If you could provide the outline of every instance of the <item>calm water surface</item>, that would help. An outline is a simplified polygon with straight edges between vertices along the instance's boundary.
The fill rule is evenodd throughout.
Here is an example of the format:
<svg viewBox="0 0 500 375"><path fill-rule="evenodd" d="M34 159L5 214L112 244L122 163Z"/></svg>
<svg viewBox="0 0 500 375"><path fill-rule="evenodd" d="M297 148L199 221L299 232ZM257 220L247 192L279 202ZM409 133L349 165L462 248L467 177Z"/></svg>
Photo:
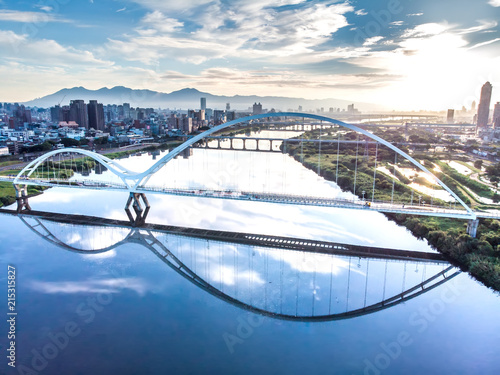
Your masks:
<svg viewBox="0 0 500 375"><path fill-rule="evenodd" d="M365 315L349 317L349 312L375 305L415 286L448 269L448 264L405 262L316 254L195 239L161 232L59 223L1 214L0 257L3 266L2 283L7 281L7 265L15 265L17 272L17 369L13 370L2 360L0 373L81 374L317 374L499 374L500 364L497 349L500 338L500 301L497 295L463 273L420 295L403 303ZM432 252L429 246L375 212L265 204L261 203L148 195L151 206L148 222L190 227L295 237L359 245ZM188 159L178 158L150 183L177 186L196 182L200 187L230 185L235 188L251 185L257 191L264 183L299 193L305 188L319 195L350 196L281 154L251 154L242 152L194 150ZM124 193L53 188L30 202L34 210L88 215L127 220L123 210L127 197ZM286 184L245 167L251 163L273 165L272 171L286 171ZM127 168L142 170L153 163L151 156L143 155L120 161ZM5 349L7 327L4 322L0 342ZM331 316L331 321L313 321L317 316ZM213 177L225 168L230 168L223 177ZM109 179L108 171L94 178ZM256 310L270 313L261 316ZM451 268L446 275L457 272Z"/></svg>

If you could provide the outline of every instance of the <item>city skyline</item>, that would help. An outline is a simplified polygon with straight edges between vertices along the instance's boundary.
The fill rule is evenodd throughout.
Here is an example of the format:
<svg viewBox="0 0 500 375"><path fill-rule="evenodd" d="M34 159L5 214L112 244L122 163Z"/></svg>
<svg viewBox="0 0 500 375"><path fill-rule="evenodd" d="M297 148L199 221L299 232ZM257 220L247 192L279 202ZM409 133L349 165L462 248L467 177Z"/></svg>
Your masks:
<svg viewBox="0 0 500 375"><path fill-rule="evenodd" d="M226 4L220 1L190 0L181 5L152 0L70 2L63 0L34 4L4 0L0 2L0 51L1 101L24 102L55 92L65 87L84 86L91 89L119 86L170 92L191 86L218 95L271 95L319 99L334 98L373 103L404 110L438 110L470 108L473 101L479 102L481 87L487 81L498 88L500 80L498 71L500 32L497 21L500 17L500 1L442 1L437 4L431 1L314 1L286 0L248 3L237 1ZM493 90L492 104L500 99Z"/></svg>

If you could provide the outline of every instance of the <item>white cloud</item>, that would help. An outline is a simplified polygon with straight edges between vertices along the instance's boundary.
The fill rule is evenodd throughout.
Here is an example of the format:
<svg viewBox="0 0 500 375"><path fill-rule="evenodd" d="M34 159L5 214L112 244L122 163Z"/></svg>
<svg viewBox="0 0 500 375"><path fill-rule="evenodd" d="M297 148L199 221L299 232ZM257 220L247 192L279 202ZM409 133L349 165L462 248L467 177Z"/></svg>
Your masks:
<svg viewBox="0 0 500 375"><path fill-rule="evenodd" d="M144 295L149 288L144 281L137 278L112 278L108 279L83 281L67 281L55 282L33 281L30 284L31 289L48 294L64 294L87 293L119 293L124 290L130 290L134 291L140 296Z"/></svg>
<svg viewBox="0 0 500 375"><path fill-rule="evenodd" d="M360 10L355 11L355 14L359 16L363 16L368 14L364 9L360 9Z"/></svg>
<svg viewBox="0 0 500 375"><path fill-rule="evenodd" d="M17 22L28 23L36 23L59 22L63 22L67 23L71 22L71 21L57 17L57 16L50 14L46 12L33 12L25 11L27 12L8 10L0 10L0 20L3 21Z"/></svg>
<svg viewBox="0 0 500 375"><path fill-rule="evenodd" d="M469 48L469 50L482 47L488 45L495 43L499 41L500 41L500 38L496 38L485 42L479 43Z"/></svg>
<svg viewBox="0 0 500 375"><path fill-rule="evenodd" d="M500 7L500 0L489 0L488 4L489 4L494 7Z"/></svg>
<svg viewBox="0 0 500 375"><path fill-rule="evenodd" d="M50 6L49 6L41 4L37 4L34 6L40 9L45 12L50 12L54 9Z"/></svg>
<svg viewBox="0 0 500 375"><path fill-rule="evenodd" d="M369 46L377 44L380 41L385 38L380 36L376 36L371 38L366 39L363 45L365 46Z"/></svg>
<svg viewBox="0 0 500 375"><path fill-rule="evenodd" d="M207 7L215 2L212 0L193 0L175 1L153 0L131 0L136 3L150 10L157 10L175 15L175 12L192 13L197 9L205 11ZM252 1L244 0L233 0L225 5L232 9L236 8L247 13L250 12L259 11L264 8L298 4L305 2L305 0L256 0Z"/></svg>
<svg viewBox="0 0 500 375"><path fill-rule="evenodd" d="M164 16L164 14L159 11L154 11L154 12L147 14L140 22L148 27L163 33L170 33L179 30L183 27L183 23L175 19Z"/></svg>
<svg viewBox="0 0 500 375"><path fill-rule="evenodd" d="M483 20L479 21L480 25L472 27L465 29L457 30L457 34L467 34L479 32L489 30L496 27L499 24L495 21L492 21Z"/></svg>
<svg viewBox="0 0 500 375"><path fill-rule="evenodd" d="M239 56L243 53L251 58L270 58L296 56L301 55L304 60L314 54L316 48L330 39L332 34L349 25L344 14L355 10L349 3L338 3L329 5L319 4L309 5L299 9L278 11L268 7L270 2L254 2L238 1L232 2L229 9L223 8L220 3L210 3L196 19L201 28L191 32L186 31L182 22L169 17L157 10L146 15L141 22L142 27L135 29L136 34L123 39L110 39L107 47L115 56L121 55L125 59L150 64L156 64L163 58L173 59L200 65L208 60ZM281 5L299 2L298 1L274 1L270 5Z"/></svg>
<svg viewBox="0 0 500 375"><path fill-rule="evenodd" d="M71 47L65 47L53 40L43 39L39 40L35 39L31 39L25 34L22 35L9 31L0 30L0 56L7 60L22 62L31 62L40 65L59 66L96 64L97 65L112 65L111 62L98 59L89 51L81 50Z"/></svg>
<svg viewBox="0 0 500 375"><path fill-rule="evenodd" d="M415 28L406 30L404 34L403 33L403 38L408 38L412 37L413 38L424 37L441 34L452 27L446 23L441 24L437 23L428 23L424 24L418 25Z"/></svg>

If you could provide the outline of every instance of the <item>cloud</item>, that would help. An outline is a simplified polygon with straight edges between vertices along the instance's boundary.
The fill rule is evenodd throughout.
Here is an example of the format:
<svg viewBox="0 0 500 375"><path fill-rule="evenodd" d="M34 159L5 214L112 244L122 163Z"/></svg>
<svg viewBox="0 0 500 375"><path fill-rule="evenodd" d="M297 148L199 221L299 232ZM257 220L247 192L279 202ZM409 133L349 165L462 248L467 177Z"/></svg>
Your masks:
<svg viewBox="0 0 500 375"><path fill-rule="evenodd" d="M0 20L3 21L15 22L30 23L38 23L59 22L68 23L72 21L70 21L48 13L46 12L32 12L28 11L24 12L22 11L4 10L0 10Z"/></svg>
<svg viewBox="0 0 500 375"><path fill-rule="evenodd" d="M345 14L355 10L349 3L321 4L308 4L296 9L275 9L272 5L296 4L301 1L290 1L257 2L235 1L226 6L219 3L210 3L193 19L199 26L194 28L188 28L185 23L166 15L162 10L156 10L147 14L141 21L141 27L135 28L135 34L121 39L110 39L106 47L115 55L131 61L139 61L146 64L156 64L162 59L166 58L194 64L201 64L209 60L238 57L243 53L250 59L286 57L302 55L302 60L314 54L319 47L326 42L340 29L349 25Z"/></svg>
<svg viewBox="0 0 500 375"><path fill-rule="evenodd" d="M469 48L469 50L470 50L492 44L497 42L500 41L500 38L496 38L494 39L480 43L476 44Z"/></svg>
<svg viewBox="0 0 500 375"><path fill-rule="evenodd" d="M111 279L81 281L65 281L55 282L33 281L29 284L31 289L42 293L51 294L65 294L88 293L119 293L126 289L134 291L139 295L142 296L150 289L143 280L136 278L113 278Z"/></svg>
<svg viewBox="0 0 500 375"><path fill-rule="evenodd" d="M49 6L41 4L38 4L34 5L34 6L40 9L45 12L50 12L54 9L50 6Z"/></svg>
<svg viewBox="0 0 500 375"><path fill-rule="evenodd" d="M112 65L112 62L101 60L95 57L92 52L71 47L65 47L53 40L43 39L31 39L25 34L22 35L9 31L0 30L0 56L6 60L24 62L30 62L39 65L61 66L74 65L86 65L90 64L105 65Z"/></svg>
<svg viewBox="0 0 500 375"><path fill-rule="evenodd" d="M494 7L500 7L500 0L489 0L488 4L489 4Z"/></svg>
<svg viewBox="0 0 500 375"><path fill-rule="evenodd" d="M437 23L427 23L418 25L412 29L406 30L403 35L403 38L418 38L441 34L452 27L446 23L441 24Z"/></svg>
<svg viewBox="0 0 500 375"><path fill-rule="evenodd" d="M369 46L377 44L380 41L385 38L380 36L376 36L371 38L366 39L363 45L365 46Z"/></svg>
<svg viewBox="0 0 500 375"><path fill-rule="evenodd" d="M457 30L457 34L468 34L480 32L488 30L495 28L498 24L496 21L492 21L483 20L479 21L480 25L471 27L464 29Z"/></svg>
<svg viewBox="0 0 500 375"><path fill-rule="evenodd" d="M122 8L117 10L116 13L122 12L126 10L128 8L124 7Z"/></svg>
<svg viewBox="0 0 500 375"><path fill-rule="evenodd" d="M321 74L301 72L297 70L272 69L260 70L243 70L220 67L202 70L198 75L189 75L174 71L167 71L161 77L170 84L191 85L206 89L215 94L232 92L236 94L251 94L264 89L268 95L279 95L290 96L291 91L301 90L301 96L307 96L306 92L316 92L342 88L355 90L363 88L366 90L386 85L389 79L394 80L400 77L384 74Z"/></svg>
<svg viewBox="0 0 500 375"><path fill-rule="evenodd" d="M355 14L359 16L364 16L368 14L364 9L360 9L360 10L355 11Z"/></svg>
<svg viewBox="0 0 500 375"><path fill-rule="evenodd" d="M152 10L157 10L171 14L178 12L189 14L195 13L198 9L204 11L215 1L211 0L193 0L175 1L153 0L131 0L145 8ZM247 13L258 11L264 8L279 7L287 5L293 5L305 2L305 0L256 0L252 1L242 0L234 0L223 5L232 9L236 8Z"/></svg>
<svg viewBox="0 0 500 375"><path fill-rule="evenodd" d="M162 33L171 33L179 30L183 27L183 23L175 19L164 16L163 12L157 11L147 14L141 21L141 23L148 27Z"/></svg>

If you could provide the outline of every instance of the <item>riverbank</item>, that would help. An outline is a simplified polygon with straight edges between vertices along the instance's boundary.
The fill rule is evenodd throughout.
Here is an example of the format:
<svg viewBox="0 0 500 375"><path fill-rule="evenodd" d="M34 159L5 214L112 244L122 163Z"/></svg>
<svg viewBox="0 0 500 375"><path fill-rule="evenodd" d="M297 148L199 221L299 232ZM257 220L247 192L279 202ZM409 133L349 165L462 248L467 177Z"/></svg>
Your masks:
<svg viewBox="0 0 500 375"><path fill-rule="evenodd" d="M477 280L498 292L500 291L500 221L488 219L480 221L476 239L465 234L466 223L451 219L442 218L414 217L398 214L385 214L389 219L407 228L417 238L425 239L434 248L446 256L451 263L461 268L462 271L467 272Z"/></svg>

